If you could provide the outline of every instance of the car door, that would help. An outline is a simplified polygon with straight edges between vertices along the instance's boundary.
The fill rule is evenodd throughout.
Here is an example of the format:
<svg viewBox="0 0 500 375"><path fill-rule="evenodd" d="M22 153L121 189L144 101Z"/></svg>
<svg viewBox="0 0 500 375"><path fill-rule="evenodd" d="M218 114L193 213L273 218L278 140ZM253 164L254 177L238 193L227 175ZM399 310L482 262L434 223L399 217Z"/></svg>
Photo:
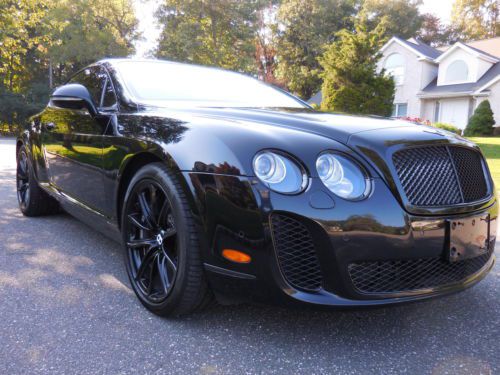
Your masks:
<svg viewBox="0 0 500 375"><path fill-rule="evenodd" d="M92 116L87 109L78 109L60 108L52 102L42 116L42 146L44 150L48 169L49 183L69 197L76 200L97 211L101 212L104 205L104 194L102 170L103 139L109 120L106 116ZM85 69L71 79L69 83L79 83L86 87L89 91L96 107L100 108L103 104L106 84L109 78L105 70L99 66L94 66Z"/></svg>

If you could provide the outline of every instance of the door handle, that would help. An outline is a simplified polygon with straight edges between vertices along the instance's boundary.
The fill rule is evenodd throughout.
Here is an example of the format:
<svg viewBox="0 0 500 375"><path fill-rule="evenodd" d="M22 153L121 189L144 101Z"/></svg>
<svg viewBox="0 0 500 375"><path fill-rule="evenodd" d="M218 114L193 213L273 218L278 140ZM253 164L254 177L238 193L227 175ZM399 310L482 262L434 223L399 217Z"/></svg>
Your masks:
<svg viewBox="0 0 500 375"><path fill-rule="evenodd" d="M55 129L56 127L56 125L52 122L48 122L50 123L46 123L45 126L46 130L50 131L51 130Z"/></svg>

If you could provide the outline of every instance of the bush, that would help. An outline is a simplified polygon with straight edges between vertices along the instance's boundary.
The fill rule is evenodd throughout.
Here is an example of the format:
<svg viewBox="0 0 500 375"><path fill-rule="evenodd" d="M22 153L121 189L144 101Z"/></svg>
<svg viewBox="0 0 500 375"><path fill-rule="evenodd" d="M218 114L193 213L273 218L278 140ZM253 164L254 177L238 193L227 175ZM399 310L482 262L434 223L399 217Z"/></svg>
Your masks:
<svg viewBox="0 0 500 375"><path fill-rule="evenodd" d="M437 122L430 125L432 126L441 129L446 130L453 133L460 135L462 134L462 130L450 124Z"/></svg>
<svg viewBox="0 0 500 375"><path fill-rule="evenodd" d="M426 120L423 119L419 117L414 117L404 116L402 117L397 117L398 119L409 122L419 125L431 125L430 121Z"/></svg>
<svg viewBox="0 0 500 375"><path fill-rule="evenodd" d="M496 126L498 127L494 127L493 130L493 136L500 136L500 126Z"/></svg>
<svg viewBox="0 0 500 375"><path fill-rule="evenodd" d="M469 120L469 121L464 133L465 136L489 136L493 134L493 126L495 123L492 110L489 101L485 100L479 104L474 113Z"/></svg>

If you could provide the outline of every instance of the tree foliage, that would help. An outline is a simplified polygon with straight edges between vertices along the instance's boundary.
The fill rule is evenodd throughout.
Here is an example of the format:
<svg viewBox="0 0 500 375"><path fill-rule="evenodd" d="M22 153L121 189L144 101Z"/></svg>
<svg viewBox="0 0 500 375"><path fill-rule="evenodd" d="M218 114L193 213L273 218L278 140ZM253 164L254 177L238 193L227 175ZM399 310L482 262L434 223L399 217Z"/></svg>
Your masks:
<svg viewBox="0 0 500 375"><path fill-rule="evenodd" d="M459 39L465 41L489 38L500 36L500 2L497 0L455 0L452 10L452 24Z"/></svg>
<svg viewBox="0 0 500 375"><path fill-rule="evenodd" d="M373 30L385 17L385 34L390 37L396 35L405 39L414 37L423 24L424 20L423 16L419 13L419 7L422 3L422 0L364 0L361 10L361 16L366 18L367 25L368 29Z"/></svg>
<svg viewBox="0 0 500 375"><path fill-rule="evenodd" d="M322 90L323 96L322 109L357 114L367 114L389 116L392 110L395 87L393 79L386 75L384 71L377 72L377 62L379 58L379 50L387 38L385 35L386 19L382 19L374 30L370 30L367 25L366 19L362 18L357 21L354 33L345 29L338 33L336 41L329 45L324 55L320 58L320 62L324 69Z"/></svg>
<svg viewBox="0 0 500 375"><path fill-rule="evenodd" d="M1 0L0 7L0 123L7 123L12 130L13 125L22 123L27 117L46 105L50 89L49 81L54 85L62 84L73 72L98 59L110 56L125 56L133 52L133 43L140 36L137 32L137 22L132 7L132 0ZM53 75L49 76L51 70Z"/></svg>
<svg viewBox="0 0 500 375"><path fill-rule="evenodd" d="M48 54L54 67L55 80L60 82L71 74L88 64L105 57L126 56L134 52L133 42L140 36L137 31L138 23L134 13L131 0L57 0L47 15L47 18L54 22L57 27L53 28L52 33L53 42L49 49Z"/></svg>
<svg viewBox="0 0 500 375"><path fill-rule="evenodd" d="M288 89L305 99L310 97L321 87L321 79L320 75L321 67L317 59L324 51L324 46L334 40L337 32L342 29L353 30L353 16L356 12L357 0L283 0L277 15L278 26L276 27L277 37L277 57L278 61L277 76L287 82Z"/></svg>
<svg viewBox="0 0 500 375"><path fill-rule="evenodd" d="M212 65L240 71L255 72L255 39L257 28L257 11L263 6L261 0L250 0L246 1L232 0L165 0L157 12L156 16L163 29L155 56L172 60L192 62L207 65Z"/></svg>
<svg viewBox="0 0 500 375"><path fill-rule="evenodd" d="M468 124L464 132L464 136L487 136L493 134L493 127L495 124L495 122L492 109L488 100L484 100L479 104L474 113L469 120Z"/></svg>
<svg viewBox="0 0 500 375"><path fill-rule="evenodd" d="M420 40L427 44L435 47L449 44L453 42L456 37L454 32L452 28L446 25L441 22L440 18L432 14L423 14L423 21L422 25L420 29L416 34Z"/></svg>

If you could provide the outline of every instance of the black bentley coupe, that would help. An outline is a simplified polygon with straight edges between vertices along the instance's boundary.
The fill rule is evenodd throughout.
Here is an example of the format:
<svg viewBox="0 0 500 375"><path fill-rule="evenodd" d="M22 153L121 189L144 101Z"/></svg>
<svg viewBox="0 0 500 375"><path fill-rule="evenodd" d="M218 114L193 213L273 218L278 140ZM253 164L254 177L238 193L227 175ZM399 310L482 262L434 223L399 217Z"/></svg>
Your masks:
<svg viewBox="0 0 500 375"><path fill-rule="evenodd" d="M155 60L106 59L84 69L54 91L46 108L32 118L17 141L17 185L20 210L27 216L48 214L62 209L123 244L127 272L137 297L150 311L163 316L178 316L204 308L215 296L220 302L255 301L278 303L306 303L327 306L364 306L412 301L462 290L483 279L493 266L498 210L491 176L479 148L465 138L440 130L391 119L349 116L315 111L300 99L247 76L219 69Z"/></svg>

